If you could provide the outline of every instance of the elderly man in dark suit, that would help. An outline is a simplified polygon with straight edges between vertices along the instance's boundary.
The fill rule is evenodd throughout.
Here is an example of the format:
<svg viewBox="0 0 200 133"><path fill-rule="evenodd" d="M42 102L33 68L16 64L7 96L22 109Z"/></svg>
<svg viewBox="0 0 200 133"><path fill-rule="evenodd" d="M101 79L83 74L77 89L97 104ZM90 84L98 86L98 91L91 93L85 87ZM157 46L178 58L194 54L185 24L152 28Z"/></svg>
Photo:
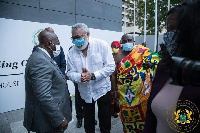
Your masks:
<svg viewBox="0 0 200 133"><path fill-rule="evenodd" d="M31 55L28 60L25 71L25 82L26 98L25 102L24 121L24 125L27 130L41 133L48 132L48 133L53 132L64 132L68 125L68 122L71 121L72 117L70 103L70 97L68 89L67 81L55 62L52 58L58 54L59 40L55 33L44 30L39 35L39 46Z"/></svg>

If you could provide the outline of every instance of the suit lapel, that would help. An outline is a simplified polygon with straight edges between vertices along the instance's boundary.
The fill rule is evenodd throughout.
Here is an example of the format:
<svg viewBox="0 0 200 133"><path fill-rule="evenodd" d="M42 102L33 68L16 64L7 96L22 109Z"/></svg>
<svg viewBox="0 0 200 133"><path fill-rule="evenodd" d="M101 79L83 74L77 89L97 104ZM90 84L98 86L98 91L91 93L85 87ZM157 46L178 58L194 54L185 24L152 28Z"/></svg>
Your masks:
<svg viewBox="0 0 200 133"><path fill-rule="evenodd" d="M66 79L64 75L63 75L56 62L51 58L44 52L38 48L35 50L40 53L46 57L47 59L48 60L53 64L60 74L61 76L62 74L62 77L65 81Z"/></svg>

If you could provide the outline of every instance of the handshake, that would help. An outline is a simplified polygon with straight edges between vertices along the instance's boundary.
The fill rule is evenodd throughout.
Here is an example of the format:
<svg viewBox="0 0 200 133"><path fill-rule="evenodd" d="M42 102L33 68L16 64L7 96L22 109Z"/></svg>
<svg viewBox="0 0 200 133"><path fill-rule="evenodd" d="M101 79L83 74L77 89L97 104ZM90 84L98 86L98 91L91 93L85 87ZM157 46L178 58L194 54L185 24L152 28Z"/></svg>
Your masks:
<svg viewBox="0 0 200 133"><path fill-rule="evenodd" d="M89 72L85 67L82 68L81 81L82 83L86 83L90 81L91 80L95 80L95 78L94 74Z"/></svg>

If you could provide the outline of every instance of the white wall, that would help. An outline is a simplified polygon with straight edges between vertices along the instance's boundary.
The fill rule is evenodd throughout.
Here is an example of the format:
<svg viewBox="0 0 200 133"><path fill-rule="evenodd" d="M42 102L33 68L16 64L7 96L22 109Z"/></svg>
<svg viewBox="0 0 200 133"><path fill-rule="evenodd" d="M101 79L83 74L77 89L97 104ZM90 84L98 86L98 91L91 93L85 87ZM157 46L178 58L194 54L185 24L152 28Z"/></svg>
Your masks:
<svg viewBox="0 0 200 133"><path fill-rule="evenodd" d="M147 47L151 49L152 51L156 50L154 48L155 43L155 39L154 35L147 35L146 37L146 41ZM136 36L136 38L135 43L138 44L142 44L144 41L144 36ZM163 34L162 34L158 36L158 52L160 49L159 43L160 44L164 42L163 39Z"/></svg>
<svg viewBox="0 0 200 133"><path fill-rule="evenodd" d="M27 21L15 20L0 18L0 50L1 48L0 57L0 113L9 111L21 108L24 108L25 100L25 90L24 77L24 73L26 62L31 53L34 46L34 41L38 41L34 37L35 33L40 29L45 29L43 28L49 27L53 28L58 37L66 55L68 51L69 47L73 45L70 38L71 36L71 27L66 25L60 25L44 23L31 22ZM93 37L99 38L104 40L111 44L111 42L115 40L119 40L123 34L122 32L117 32L104 30L94 29L90 29L90 35ZM70 93L72 96L74 93L74 86L72 82L68 80Z"/></svg>

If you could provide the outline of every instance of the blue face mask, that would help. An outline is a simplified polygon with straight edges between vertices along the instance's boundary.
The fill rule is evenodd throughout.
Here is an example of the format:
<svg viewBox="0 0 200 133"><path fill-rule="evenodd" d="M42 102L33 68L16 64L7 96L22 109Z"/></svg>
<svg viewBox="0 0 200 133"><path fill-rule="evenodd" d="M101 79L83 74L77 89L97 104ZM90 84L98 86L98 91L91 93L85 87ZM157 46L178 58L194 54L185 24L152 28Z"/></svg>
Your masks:
<svg viewBox="0 0 200 133"><path fill-rule="evenodd" d="M133 43L124 43L126 44L122 44L122 50L127 51L132 51L133 47Z"/></svg>
<svg viewBox="0 0 200 133"><path fill-rule="evenodd" d="M78 38L80 39L76 39L71 42L74 44L76 45L74 46L83 46L81 45L85 44L85 40L82 38Z"/></svg>

